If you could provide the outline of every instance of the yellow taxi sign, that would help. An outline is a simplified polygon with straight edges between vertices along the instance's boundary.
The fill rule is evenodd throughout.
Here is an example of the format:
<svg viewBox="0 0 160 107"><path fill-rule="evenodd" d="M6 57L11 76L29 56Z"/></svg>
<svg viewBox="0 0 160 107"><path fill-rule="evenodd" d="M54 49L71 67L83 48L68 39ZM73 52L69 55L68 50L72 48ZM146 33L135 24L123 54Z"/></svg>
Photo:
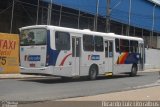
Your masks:
<svg viewBox="0 0 160 107"><path fill-rule="evenodd" d="M1 36L0 41L0 73L2 74L15 73L19 73L19 36L16 34L12 34L0 33L0 38Z"/></svg>

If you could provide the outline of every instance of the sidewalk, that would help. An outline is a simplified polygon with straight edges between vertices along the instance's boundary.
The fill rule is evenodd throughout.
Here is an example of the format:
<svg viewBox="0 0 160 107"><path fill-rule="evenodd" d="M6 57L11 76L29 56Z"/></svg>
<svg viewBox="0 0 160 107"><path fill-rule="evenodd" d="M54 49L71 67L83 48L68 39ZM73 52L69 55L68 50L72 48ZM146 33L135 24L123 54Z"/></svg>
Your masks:
<svg viewBox="0 0 160 107"><path fill-rule="evenodd" d="M160 72L160 69L146 69L143 71L137 71L140 72Z"/></svg>
<svg viewBox="0 0 160 107"><path fill-rule="evenodd" d="M37 77L35 78L44 77L46 76L33 75L29 75L17 74L16 74L0 74L0 79L16 79L29 78L34 78Z"/></svg>
<svg viewBox="0 0 160 107"><path fill-rule="evenodd" d="M108 93L106 94L102 94L91 96L79 97L75 98L71 98L59 100L57 101L160 101L160 80L159 78L158 85L150 87L146 87L139 89L132 90L119 92ZM159 72L160 74L160 69L148 69L143 71L138 71L141 72Z"/></svg>
<svg viewBox="0 0 160 107"><path fill-rule="evenodd" d="M61 101L160 101L160 86L153 86L155 87L150 87L146 88L133 90L120 92L109 93L107 94L103 94L92 96L81 97L73 98L58 100Z"/></svg>

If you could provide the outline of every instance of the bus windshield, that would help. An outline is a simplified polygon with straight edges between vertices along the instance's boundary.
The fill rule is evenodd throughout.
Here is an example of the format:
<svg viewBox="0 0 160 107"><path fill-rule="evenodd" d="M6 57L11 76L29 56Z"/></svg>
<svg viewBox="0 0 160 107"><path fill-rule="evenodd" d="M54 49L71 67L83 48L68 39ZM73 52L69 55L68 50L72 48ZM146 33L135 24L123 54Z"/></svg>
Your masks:
<svg viewBox="0 0 160 107"><path fill-rule="evenodd" d="M26 29L21 31L20 36L20 45L22 46L37 45L46 45L47 37L47 30L43 28L36 28L34 29Z"/></svg>

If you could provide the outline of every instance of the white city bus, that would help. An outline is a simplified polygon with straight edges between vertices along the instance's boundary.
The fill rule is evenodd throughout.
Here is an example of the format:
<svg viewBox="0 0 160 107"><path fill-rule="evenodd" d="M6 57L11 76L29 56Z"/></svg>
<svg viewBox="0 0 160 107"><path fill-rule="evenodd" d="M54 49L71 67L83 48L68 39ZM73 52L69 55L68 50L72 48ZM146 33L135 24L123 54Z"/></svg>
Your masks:
<svg viewBox="0 0 160 107"><path fill-rule="evenodd" d="M87 76L91 79L95 79L99 75L112 75L116 74L127 73L131 76L135 76L138 70L143 70L144 62L144 42L141 38L118 35L112 33L104 33L96 32L88 30L81 30L69 28L53 26L43 25L37 25L33 26L29 26L20 28L20 59L21 73L24 74L52 75L54 76L67 77Z"/></svg>

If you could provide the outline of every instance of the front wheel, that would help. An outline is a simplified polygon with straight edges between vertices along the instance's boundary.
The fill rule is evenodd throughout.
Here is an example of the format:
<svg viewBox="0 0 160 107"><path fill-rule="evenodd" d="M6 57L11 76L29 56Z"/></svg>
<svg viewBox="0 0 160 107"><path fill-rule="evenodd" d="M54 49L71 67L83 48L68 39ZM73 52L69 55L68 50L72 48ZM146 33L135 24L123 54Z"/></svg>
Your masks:
<svg viewBox="0 0 160 107"><path fill-rule="evenodd" d="M137 75L137 69L138 71L137 65L134 64L132 67L130 75L132 77Z"/></svg>
<svg viewBox="0 0 160 107"><path fill-rule="evenodd" d="M95 80L97 77L98 72L96 66L91 66L90 70L89 71L89 79L91 80Z"/></svg>

